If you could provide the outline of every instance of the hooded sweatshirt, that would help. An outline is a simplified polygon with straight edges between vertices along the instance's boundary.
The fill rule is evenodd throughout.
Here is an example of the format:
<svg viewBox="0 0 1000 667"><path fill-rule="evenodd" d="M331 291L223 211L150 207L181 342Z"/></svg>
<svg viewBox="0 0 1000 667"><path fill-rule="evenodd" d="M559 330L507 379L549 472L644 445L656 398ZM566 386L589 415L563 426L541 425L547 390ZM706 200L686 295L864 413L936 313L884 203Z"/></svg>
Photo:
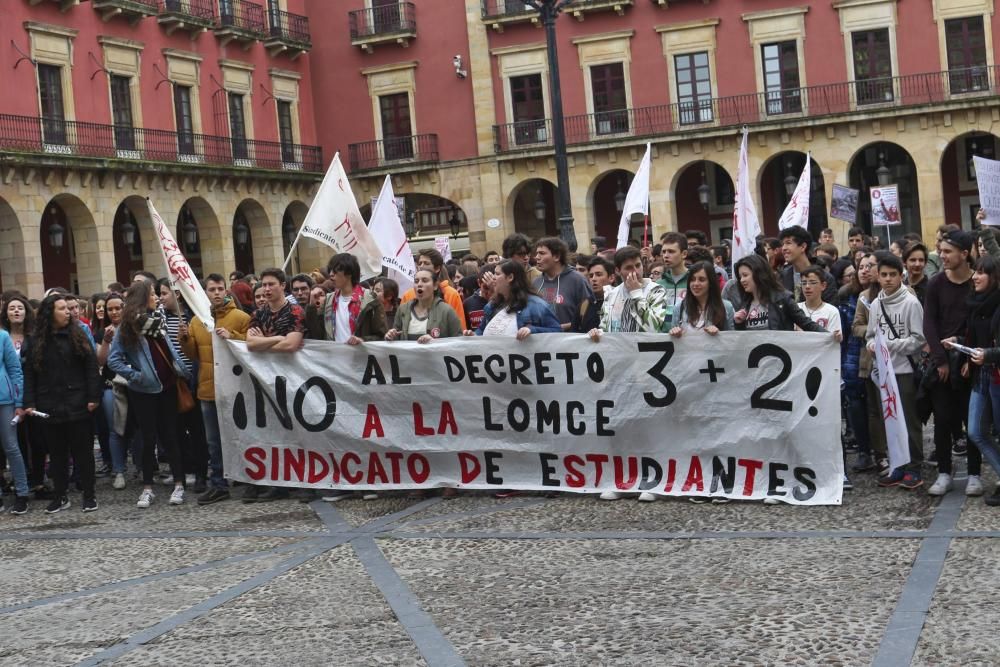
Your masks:
<svg viewBox="0 0 1000 667"><path fill-rule="evenodd" d="M553 280L544 274L535 279L533 287L540 297L547 302L561 324L570 324L569 332L586 332L598 325L598 316L594 306L595 298L589 283L574 267L566 266Z"/></svg>
<svg viewBox="0 0 1000 667"><path fill-rule="evenodd" d="M883 290L873 301L868 312L868 322L866 334L866 344L874 341L877 327L881 328L889 349L895 374L912 374L913 368L909 361L908 356L919 354L926 341L923 332L923 309L917 297L906 287L901 287L895 293L887 296ZM896 333L895 336L884 318L887 314Z"/></svg>

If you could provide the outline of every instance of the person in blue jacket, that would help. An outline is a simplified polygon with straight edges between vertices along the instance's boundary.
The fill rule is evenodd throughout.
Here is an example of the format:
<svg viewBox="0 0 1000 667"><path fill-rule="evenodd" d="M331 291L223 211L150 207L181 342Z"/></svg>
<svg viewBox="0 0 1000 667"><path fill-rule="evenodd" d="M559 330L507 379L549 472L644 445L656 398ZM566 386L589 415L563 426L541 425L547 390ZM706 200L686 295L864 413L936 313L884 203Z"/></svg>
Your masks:
<svg viewBox="0 0 1000 667"><path fill-rule="evenodd" d="M24 514L27 510L27 502L29 490L25 465L18 442L16 425L12 421L16 415L22 418L23 384L23 375L19 356L9 335L5 330L0 329L0 355L2 359L0 366L0 440L12 474L16 496L11 514ZM0 497L0 512L3 508L3 501Z"/></svg>
<svg viewBox="0 0 1000 667"><path fill-rule="evenodd" d="M492 282L493 299L484 307L483 319L475 332L466 330L465 335L495 336L514 337L519 340L525 340L530 334L547 333L557 333L562 331L561 324L547 303L533 292L529 284L526 270L520 262L506 260L497 265Z"/></svg>

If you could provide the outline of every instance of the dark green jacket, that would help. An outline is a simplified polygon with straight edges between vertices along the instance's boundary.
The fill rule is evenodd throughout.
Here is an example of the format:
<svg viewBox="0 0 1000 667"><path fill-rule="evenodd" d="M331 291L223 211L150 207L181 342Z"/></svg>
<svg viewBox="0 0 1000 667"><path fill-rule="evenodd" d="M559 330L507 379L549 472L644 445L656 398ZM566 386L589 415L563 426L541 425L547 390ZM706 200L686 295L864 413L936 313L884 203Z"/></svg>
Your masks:
<svg viewBox="0 0 1000 667"><path fill-rule="evenodd" d="M461 323L453 308L439 297L436 297L428 314L427 333L434 338L458 337L462 335ZM413 314L413 308L417 301L413 300L399 306L393 327L400 333L399 340L413 340L407 334Z"/></svg>

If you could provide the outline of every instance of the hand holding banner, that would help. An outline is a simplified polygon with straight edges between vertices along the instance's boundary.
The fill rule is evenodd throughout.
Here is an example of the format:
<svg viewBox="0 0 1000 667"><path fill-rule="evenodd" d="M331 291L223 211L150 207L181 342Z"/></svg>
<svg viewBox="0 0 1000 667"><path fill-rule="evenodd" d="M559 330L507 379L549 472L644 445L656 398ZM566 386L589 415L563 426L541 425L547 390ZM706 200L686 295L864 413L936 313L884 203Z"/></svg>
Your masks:
<svg viewBox="0 0 1000 667"><path fill-rule="evenodd" d="M209 331L214 330L214 319L211 313L211 303L200 282L194 273L168 228L151 202L147 197L147 205L158 243L173 289L180 292L186 303Z"/></svg>

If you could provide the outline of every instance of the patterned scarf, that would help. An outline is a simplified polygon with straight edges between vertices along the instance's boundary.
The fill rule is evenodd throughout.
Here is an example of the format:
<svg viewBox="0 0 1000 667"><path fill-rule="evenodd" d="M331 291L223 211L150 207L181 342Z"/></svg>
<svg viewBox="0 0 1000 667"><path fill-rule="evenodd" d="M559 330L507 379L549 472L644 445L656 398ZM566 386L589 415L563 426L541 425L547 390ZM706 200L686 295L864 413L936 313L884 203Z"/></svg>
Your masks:
<svg viewBox="0 0 1000 667"><path fill-rule="evenodd" d="M364 294L364 289L360 284L355 286L352 292L350 301L348 305L350 330L351 336L355 333L357 326L357 321L360 315L361 307L361 300ZM332 308L328 311L327 320L327 324L329 331L334 332L336 323L336 315L341 295L339 291L332 295Z"/></svg>

